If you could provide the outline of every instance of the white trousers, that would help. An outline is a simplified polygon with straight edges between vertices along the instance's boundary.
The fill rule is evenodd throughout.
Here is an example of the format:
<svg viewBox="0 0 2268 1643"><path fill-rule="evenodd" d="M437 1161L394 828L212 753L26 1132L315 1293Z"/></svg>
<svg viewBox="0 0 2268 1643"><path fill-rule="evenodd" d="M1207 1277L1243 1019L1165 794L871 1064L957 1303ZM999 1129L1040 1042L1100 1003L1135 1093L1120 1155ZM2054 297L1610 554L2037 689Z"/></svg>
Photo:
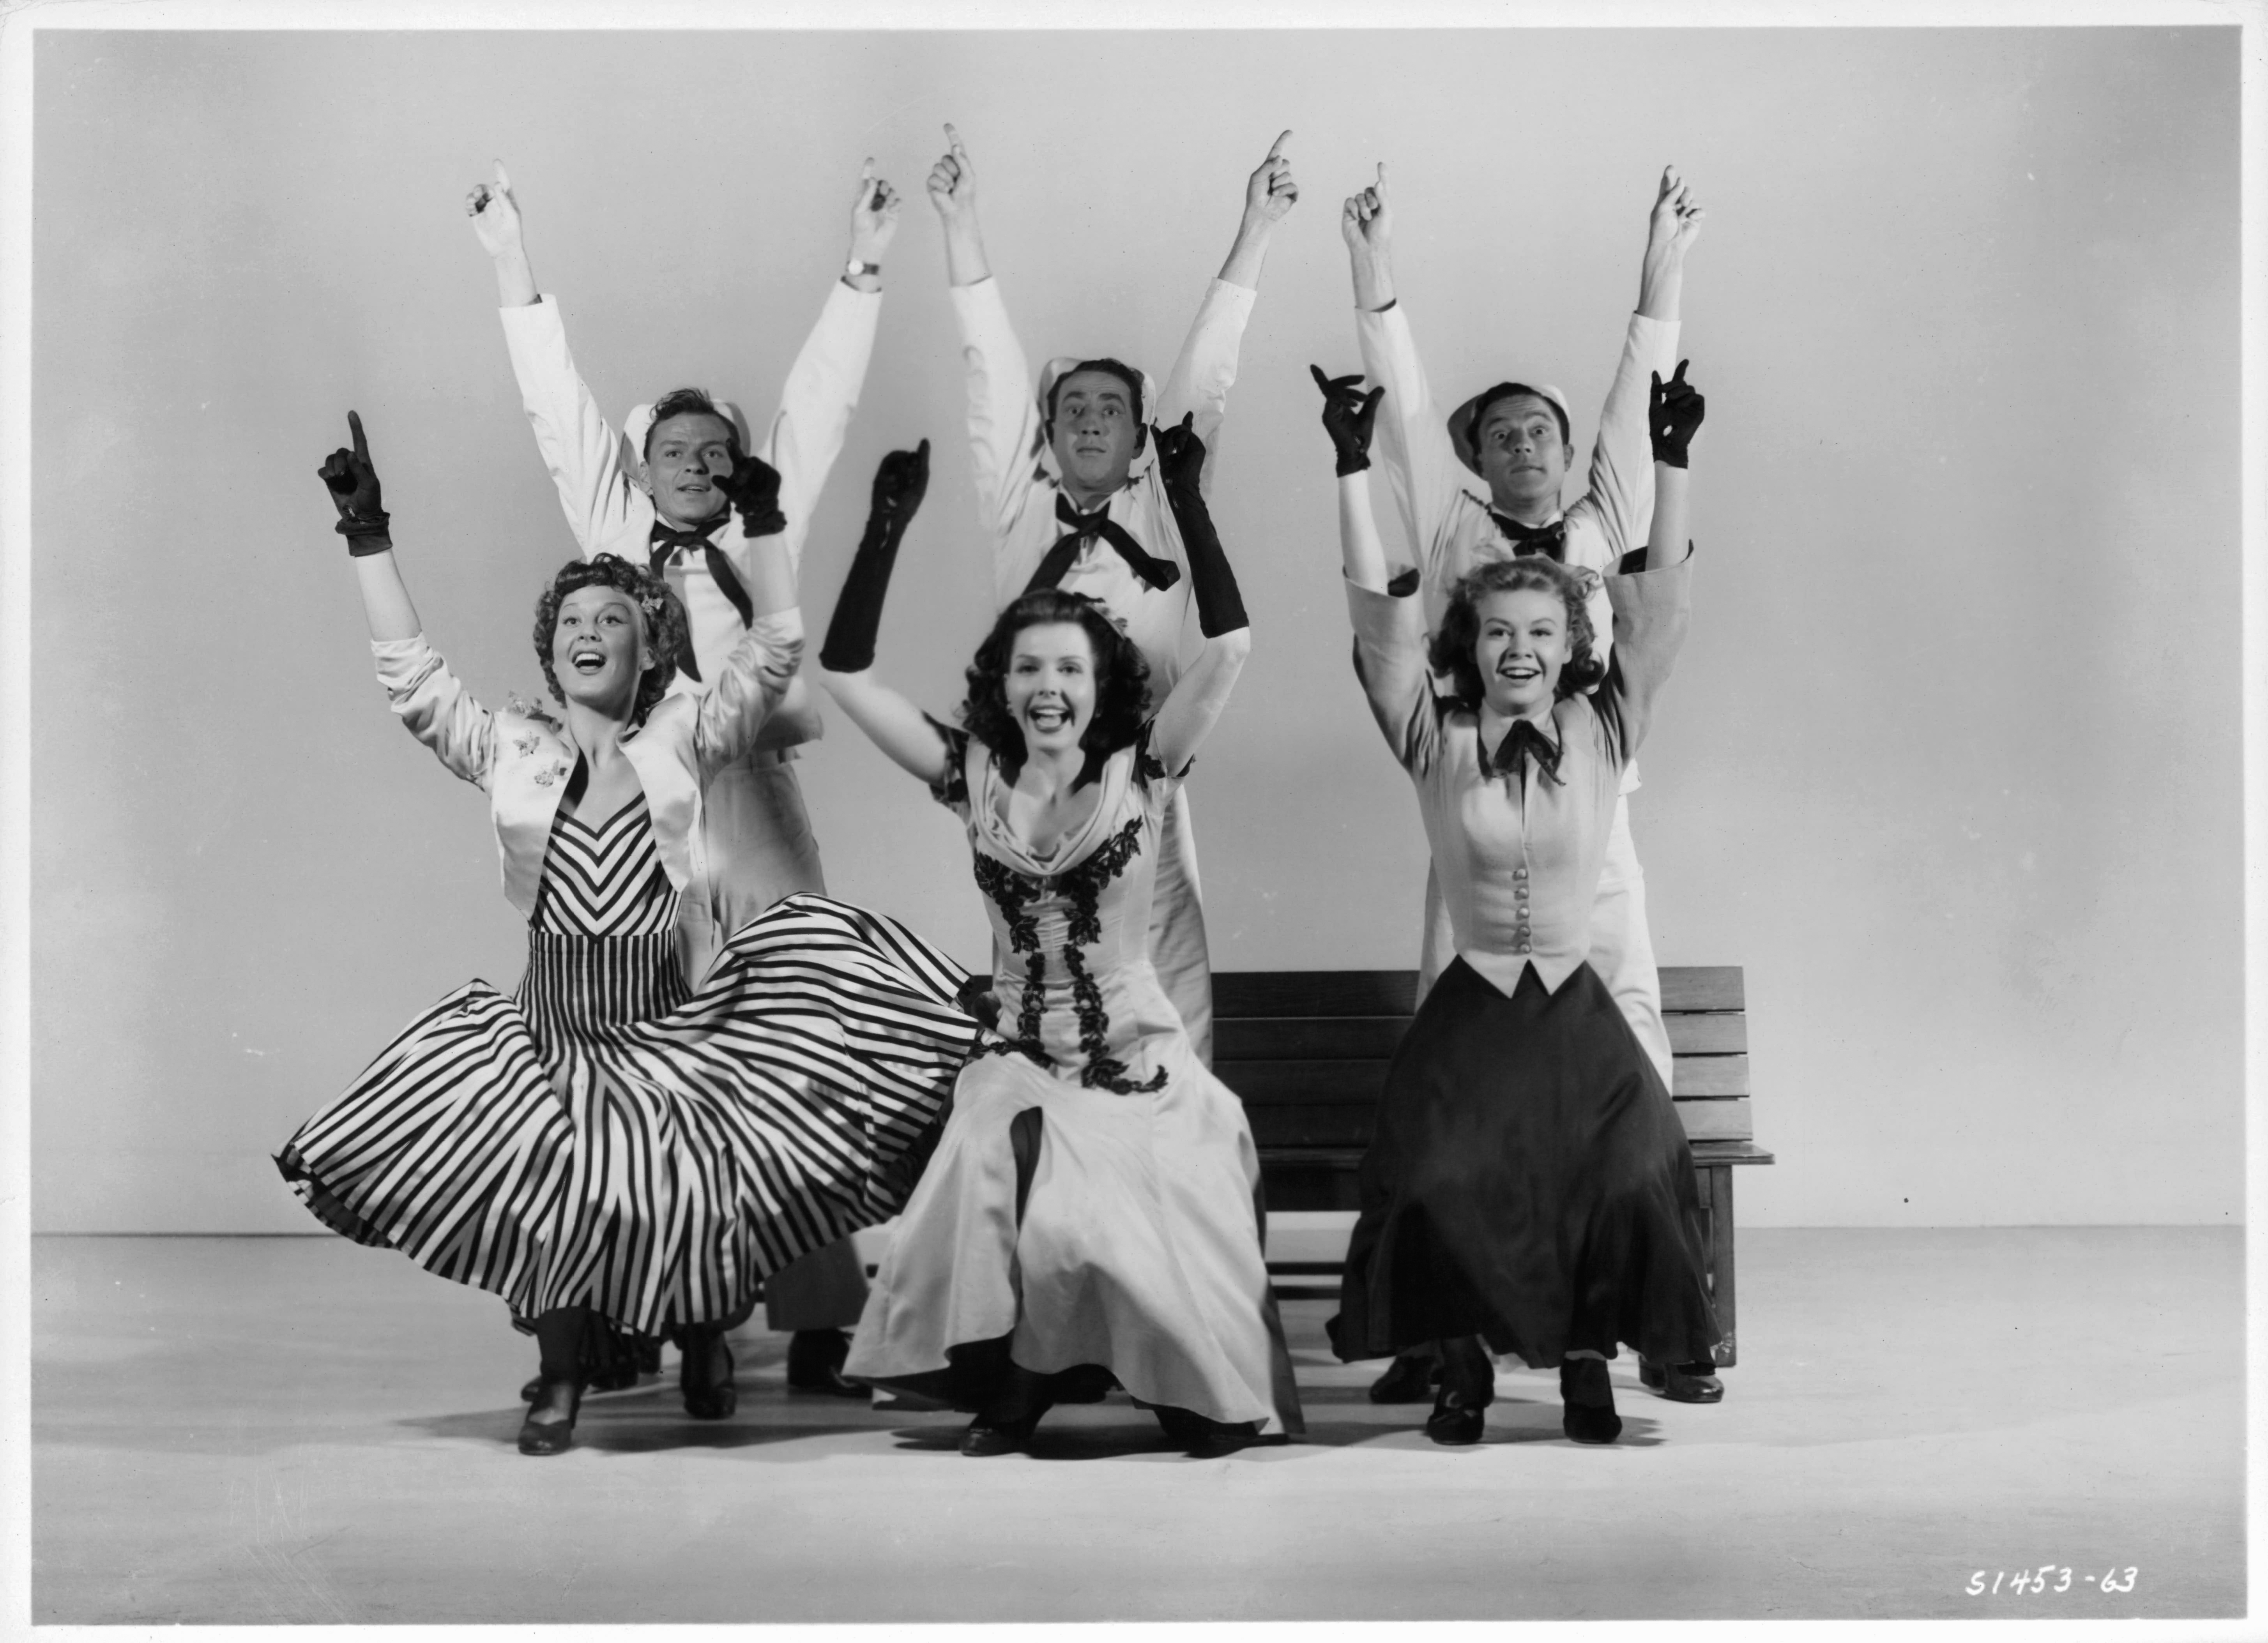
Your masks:
<svg viewBox="0 0 2268 1643"><path fill-rule="evenodd" d="M1210 1068L1212 1050L1212 1007L1210 966L1197 861L1186 789L1178 787L1162 823L1159 861L1150 917L1149 947L1151 959L1165 993L1180 1015L1198 1063Z"/></svg>
<svg viewBox="0 0 2268 1643"><path fill-rule="evenodd" d="M1618 796L1591 919L1589 963L1604 982L1668 1087L1673 1085L1673 1057L1661 1012L1658 973L1646 914L1644 878L1630 829L1626 796ZM1418 995L1421 1000L1456 952L1454 934L1435 874L1428 868Z"/></svg>
<svg viewBox="0 0 2268 1643"><path fill-rule="evenodd" d="M760 751L718 773L704 791L703 844L718 904L718 934L730 934L786 895L804 891L825 893L819 851L790 755ZM806 1255L769 1276L764 1285L768 1326L780 1331L853 1327L864 1307L868 1286L852 1239L845 1238Z"/></svg>

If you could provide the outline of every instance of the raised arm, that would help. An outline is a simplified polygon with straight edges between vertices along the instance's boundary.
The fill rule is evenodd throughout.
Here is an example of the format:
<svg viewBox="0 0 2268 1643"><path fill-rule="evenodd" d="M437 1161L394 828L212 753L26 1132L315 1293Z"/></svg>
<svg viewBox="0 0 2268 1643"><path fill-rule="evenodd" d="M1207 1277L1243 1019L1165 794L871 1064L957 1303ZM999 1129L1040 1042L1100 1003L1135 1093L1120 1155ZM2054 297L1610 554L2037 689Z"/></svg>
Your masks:
<svg viewBox="0 0 2268 1643"><path fill-rule="evenodd" d="M1705 416L1705 401L1686 380L1683 362L1669 384L1653 377L1648 419L1655 465L1656 502L1650 540L1642 556L1632 555L1631 573L1609 578L1608 589L1614 610L1614 643L1606 680L1597 696L1602 723L1624 761L1633 756L1648 731L1653 705L1683 644L1690 623L1690 546L1688 506L1688 449Z"/></svg>
<svg viewBox="0 0 2268 1643"><path fill-rule="evenodd" d="M1391 495L1421 571L1431 572L1444 545L1451 512L1466 482L1395 289L1392 264L1393 219L1385 166L1381 162L1373 185L1346 199L1342 212L1342 234L1349 251L1357 313L1357 332L1365 372L1386 391L1378 445Z"/></svg>
<svg viewBox="0 0 2268 1643"><path fill-rule="evenodd" d="M915 451L893 451L883 459L873 483L869 519L838 599L819 659L821 686L887 757L925 783L934 785L946 774L949 751L946 739L913 703L874 676L875 644L887 586L903 535L926 490L930 444L924 438Z"/></svg>
<svg viewBox="0 0 2268 1643"><path fill-rule="evenodd" d="M526 253L521 214L504 166L497 161L492 181L475 187L465 205L477 239L492 261L508 351L523 405L574 537L586 557L608 550L642 562L654 512L651 502L622 470L618 435L601 414L572 360L557 303L539 294Z"/></svg>
<svg viewBox="0 0 2268 1643"><path fill-rule="evenodd" d="M392 549L389 520L358 413L348 412L352 446L335 451L319 470L339 512L336 531L346 539L362 593L380 682L406 726L457 776L484 786L493 757L493 718L463 688L426 642Z"/></svg>
<svg viewBox="0 0 2268 1643"><path fill-rule="evenodd" d="M993 549L996 602L1004 603L1020 592L1035 569L1045 542L1019 553L1011 540L1018 517L1033 503L1042 478L1037 461L1044 442L1028 361L1009 320L1004 299L986 261L978 222L974 168L956 129L948 124L949 149L930 173L926 188L945 229L951 298L961 336L967 400L967 426L979 514Z"/></svg>
<svg viewBox="0 0 2268 1643"><path fill-rule="evenodd" d="M1372 512L1368 473L1375 416L1385 391L1381 387L1361 392L1359 374L1328 379L1318 366L1310 365L1311 373L1325 398L1322 424L1335 450L1344 571L1349 583L1381 593L1388 592L1390 578L1385 552Z"/></svg>
<svg viewBox="0 0 2268 1643"><path fill-rule="evenodd" d="M843 446L870 363L879 320L881 262L896 232L903 201L888 182L877 177L871 158L863 167L852 204L847 261L786 379L778 410L751 453L778 469L785 549L792 563L799 565L813 515L828 475Z"/></svg>
<svg viewBox="0 0 2268 1643"><path fill-rule="evenodd" d="M1158 471L1183 541L1203 642L1196 659L1183 672L1154 717L1151 748L1170 775L1182 775L1221 714L1250 650L1249 625L1238 587L1203 497L1202 477L1206 452L1187 416L1176 426L1152 430L1157 453Z"/></svg>
<svg viewBox="0 0 2268 1643"><path fill-rule="evenodd" d="M1584 496L1568 511L1571 520L1587 512L1598 521L1602 546L1586 555L1587 533L1570 532L1571 562L1606 572L1615 569L1622 556L1639 546L1655 501L1646 418L1647 381L1677 357L1683 271L1687 251L1698 232L1705 213L1673 166L1664 171L1651 212L1638 308L1628 323L1624 343L1602 410Z"/></svg>
<svg viewBox="0 0 2268 1643"><path fill-rule="evenodd" d="M1237 234L1218 276L1222 282L1256 290L1274 230L1296 202L1299 191L1284 147L1293 134L1288 129L1281 133L1264 158L1248 180L1244 207Z"/></svg>

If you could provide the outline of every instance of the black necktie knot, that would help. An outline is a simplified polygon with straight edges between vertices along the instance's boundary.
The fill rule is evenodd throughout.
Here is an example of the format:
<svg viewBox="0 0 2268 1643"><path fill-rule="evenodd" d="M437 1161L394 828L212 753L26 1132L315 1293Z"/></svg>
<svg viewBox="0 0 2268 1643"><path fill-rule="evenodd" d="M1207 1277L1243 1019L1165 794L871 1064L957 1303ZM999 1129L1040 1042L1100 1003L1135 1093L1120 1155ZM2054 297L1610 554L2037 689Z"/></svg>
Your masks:
<svg viewBox="0 0 2268 1643"><path fill-rule="evenodd" d="M1025 591L1058 586L1086 542L1098 539L1114 549L1139 579L1153 592L1174 587L1182 574L1178 565L1147 553L1130 533L1109 518L1107 505L1090 513L1079 513L1064 493L1057 492L1055 512L1057 520L1065 530L1047 553Z"/></svg>
<svg viewBox="0 0 2268 1643"><path fill-rule="evenodd" d="M680 550L699 550L714 582L733 606L744 627L753 625L755 615L752 602L726 555L710 538L718 521L681 529L672 527L658 518L650 530L649 569L660 577ZM694 654L688 626L674 659L678 670L695 682L702 679Z"/></svg>
<svg viewBox="0 0 2268 1643"><path fill-rule="evenodd" d="M1522 718L1515 721L1491 755L1484 742L1482 750L1484 776L1501 774L1511 777L1516 784L1524 780L1527 763L1532 759L1543 777L1557 784L1560 749L1534 721Z"/></svg>
<svg viewBox="0 0 2268 1643"><path fill-rule="evenodd" d="M1515 555L1541 554L1557 562L1564 563L1565 555L1565 520L1564 517L1546 526L1530 526L1491 509L1490 517L1504 537L1512 543Z"/></svg>

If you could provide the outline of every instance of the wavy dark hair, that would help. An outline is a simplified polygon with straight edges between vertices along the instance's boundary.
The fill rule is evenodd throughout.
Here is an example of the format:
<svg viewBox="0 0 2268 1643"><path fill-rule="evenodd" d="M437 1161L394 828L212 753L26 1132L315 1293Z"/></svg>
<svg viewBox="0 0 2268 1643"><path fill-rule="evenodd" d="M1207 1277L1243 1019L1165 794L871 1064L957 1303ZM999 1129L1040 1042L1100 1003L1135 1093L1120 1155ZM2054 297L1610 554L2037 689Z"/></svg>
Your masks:
<svg viewBox="0 0 2268 1643"><path fill-rule="evenodd" d="M1088 755L1076 786L1095 779L1107 756L1133 743L1147 712L1150 668L1138 646L1094 600L1053 588L1027 591L1003 611L967 669L968 696L959 715L970 734L991 750L1007 779L1013 781L1027 755L1024 738L1008 707L1005 682L1017 634L1033 626L1075 623L1086 630L1095 659L1095 707L1080 744Z"/></svg>
<svg viewBox="0 0 2268 1643"><path fill-rule="evenodd" d="M539 599L534 630L534 645L549 691L563 705L565 700L555 671L552 650L561 605L569 594L584 587L604 586L623 592L638 606L644 621L645 640L657 659L642 677L632 712L632 723L643 725L676 674L676 658L690 637L688 620L683 604L659 575L612 553L603 553L593 558L568 561Z"/></svg>
<svg viewBox="0 0 2268 1643"><path fill-rule="evenodd" d="M1557 682L1556 696L1562 699L1588 689L1605 677L1606 667L1595 655L1595 634L1587 609L1588 572L1567 567L1537 554L1484 564L1461 578L1453 587L1445 617L1431 644L1429 659L1435 672L1452 676L1454 698L1465 708L1477 712L1485 694L1476 654L1480 625L1477 605L1490 594L1524 590L1543 591L1558 595L1566 609L1572 653Z"/></svg>
<svg viewBox="0 0 2268 1643"><path fill-rule="evenodd" d="M733 417L721 409L706 392L689 387L672 390L653 403L640 455L650 460L652 438L660 424L672 417L687 415L703 415L718 422L725 427L726 442L736 468L744 460L737 425Z"/></svg>

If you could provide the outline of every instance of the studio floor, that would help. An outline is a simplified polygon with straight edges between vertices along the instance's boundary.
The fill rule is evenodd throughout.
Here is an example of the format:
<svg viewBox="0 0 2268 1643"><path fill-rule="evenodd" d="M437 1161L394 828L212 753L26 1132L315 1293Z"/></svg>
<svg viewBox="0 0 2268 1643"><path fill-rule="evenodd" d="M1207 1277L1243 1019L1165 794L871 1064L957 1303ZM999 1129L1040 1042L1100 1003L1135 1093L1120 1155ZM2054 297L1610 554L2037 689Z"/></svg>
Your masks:
<svg viewBox="0 0 2268 1643"><path fill-rule="evenodd" d="M1641 1391L1628 1357L1614 1368L1625 1436L1605 1450L1563 1440L1554 1374L1506 1369L1482 1447L1443 1451L1416 1430L1424 1410L1373 1407L1363 1390L1380 1366L1338 1366L1323 1345L1324 1300L1286 1303L1310 1427L1304 1441L1197 1461L1165 1447L1151 1417L1118 1399L1050 1416L1031 1455L968 1461L954 1452L962 1417L881 1411L784 1390L784 1337L743 1333L739 1415L715 1426L686 1418L671 1380L586 1402L574 1452L542 1461L516 1454L517 1390L534 1356L492 1300L425 1277L400 1258L328 1238L42 1237L33 1249L33 1618L41 1623L621 1622L2240 1617L2244 1610L2242 1237L2235 1229L2058 1228L1943 1231L1756 1230L1741 1234L1741 1359L1721 1406L1673 1405ZM2015 1591L2014 1573L2046 1565L2049 1591Z"/></svg>

